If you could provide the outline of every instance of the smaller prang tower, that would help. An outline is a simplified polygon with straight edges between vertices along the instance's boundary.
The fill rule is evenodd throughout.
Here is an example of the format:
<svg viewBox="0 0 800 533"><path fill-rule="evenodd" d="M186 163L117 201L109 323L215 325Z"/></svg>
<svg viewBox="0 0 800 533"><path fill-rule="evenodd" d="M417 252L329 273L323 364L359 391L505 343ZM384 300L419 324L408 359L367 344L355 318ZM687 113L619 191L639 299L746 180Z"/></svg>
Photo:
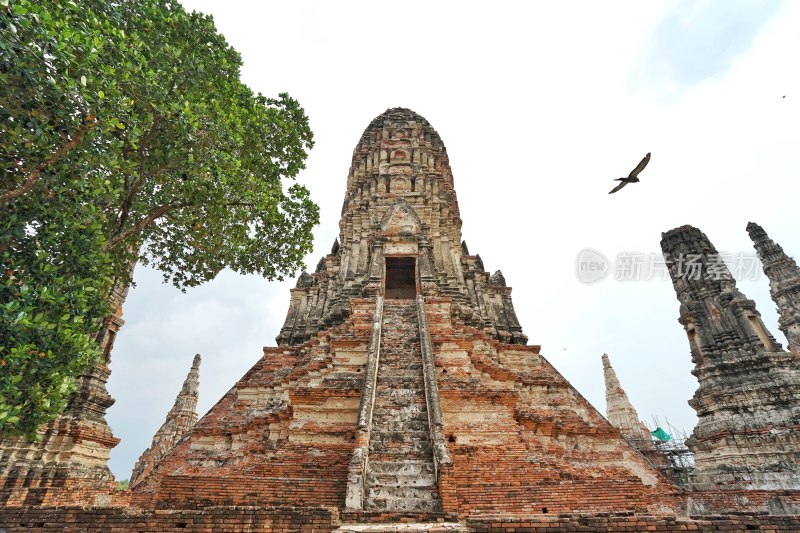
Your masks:
<svg viewBox="0 0 800 533"><path fill-rule="evenodd" d="M201 355L196 353L189 372L177 397L163 424L155 434L150 447L145 450L135 464L130 479L130 486L134 487L144 479L161 460L180 440L184 435L188 433L198 420L197 406L199 395L199 369L201 361Z"/></svg>
<svg viewBox="0 0 800 533"><path fill-rule="evenodd" d="M758 224L751 222L747 224L747 230L752 240L764 270L770 282L770 294L776 304L779 317L779 327L786 337L788 342L788 350L800 358L800 269L794 259L786 255L780 245L776 244Z"/></svg>
<svg viewBox="0 0 800 533"><path fill-rule="evenodd" d="M753 302L738 290L729 270L706 235L693 226L683 226L662 234L661 245L680 305L680 321L687 334L699 387L689 403L697 411L698 423L686 444L696 454L696 468L690 484L694 490L756 490L800 489L800 366L794 354L785 352L766 328Z"/></svg>
<svg viewBox="0 0 800 533"><path fill-rule="evenodd" d="M619 429L623 437L632 442L639 450L652 448L652 438L649 431L640 420L637 412L629 400L618 379L607 354L602 354L602 360L606 391L606 415L609 422L615 427Z"/></svg>

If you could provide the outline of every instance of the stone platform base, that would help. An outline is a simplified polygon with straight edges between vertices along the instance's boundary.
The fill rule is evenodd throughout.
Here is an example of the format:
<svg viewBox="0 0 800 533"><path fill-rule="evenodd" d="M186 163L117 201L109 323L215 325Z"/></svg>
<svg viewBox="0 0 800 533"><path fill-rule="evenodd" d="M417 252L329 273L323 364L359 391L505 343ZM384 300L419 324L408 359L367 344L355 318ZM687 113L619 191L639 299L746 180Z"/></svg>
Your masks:
<svg viewBox="0 0 800 533"><path fill-rule="evenodd" d="M469 531L479 533L568 533L694 532L747 533L753 531L765 533L800 533L800 516L736 515L697 517L653 516L624 513L574 514L515 516L491 516L469 517L460 522L403 522L343 523L336 508L309 508L285 506L265 507L220 506L193 510L145 510L130 508L0 508L0 533L164 533L175 532L190 533L236 533L247 531L254 533L282 532L333 533L421 532L460 533Z"/></svg>

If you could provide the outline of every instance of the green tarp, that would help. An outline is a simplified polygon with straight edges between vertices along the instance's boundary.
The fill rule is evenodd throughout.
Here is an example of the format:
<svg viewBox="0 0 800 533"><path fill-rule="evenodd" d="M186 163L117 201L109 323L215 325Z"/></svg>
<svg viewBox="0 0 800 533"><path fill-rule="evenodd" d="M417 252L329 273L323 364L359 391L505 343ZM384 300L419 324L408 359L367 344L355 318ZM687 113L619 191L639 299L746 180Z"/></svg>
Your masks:
<svg viewBox="0 0 800 533"><path fill-rule="evenodd" d="M657 439L663 442L667 442L671 440L671 436L665 431L660 427L658 427L650 433Z"/></svg>

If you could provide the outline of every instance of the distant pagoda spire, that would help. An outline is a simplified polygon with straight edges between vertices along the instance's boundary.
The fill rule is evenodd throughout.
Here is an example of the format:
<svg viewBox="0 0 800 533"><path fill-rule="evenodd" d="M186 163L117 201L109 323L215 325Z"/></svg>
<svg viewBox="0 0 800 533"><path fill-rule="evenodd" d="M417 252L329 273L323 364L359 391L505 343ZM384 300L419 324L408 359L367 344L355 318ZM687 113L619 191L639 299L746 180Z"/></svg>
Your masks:
<svg viewBox="0 0 800 533"><path fill-rule="evenodd" d="M150 447L145 450L133 468L130 480L130 486L133 487L145 479L150 472L158 463L196 423L198 419L196 408L198 401L200 354L196 354L189 372L178 395L172 408L167 415L165 421L155 434Z"/></svg>
<svg viewBox="0 0 800 533"><path fill-rule="evenodd" d="M649 430L641 423L638 413L629 400L618 379L607 354L603 354L602 359L606 389L607 419L614 427L619 429L625 438L636 443L637 447L652 446Z"/></svg>
<svg viewBox="0 0 800 533"><path fill-rule="evenodd" d="M787 338L788 344L788 349L796 355L800 356L800 269L794 259L785 254L781 246L774 242L758 224L751 222L746 226L748 232L763 266L764 271L769 280L771 297L776 304L779 317L779 328Z"/></svg>

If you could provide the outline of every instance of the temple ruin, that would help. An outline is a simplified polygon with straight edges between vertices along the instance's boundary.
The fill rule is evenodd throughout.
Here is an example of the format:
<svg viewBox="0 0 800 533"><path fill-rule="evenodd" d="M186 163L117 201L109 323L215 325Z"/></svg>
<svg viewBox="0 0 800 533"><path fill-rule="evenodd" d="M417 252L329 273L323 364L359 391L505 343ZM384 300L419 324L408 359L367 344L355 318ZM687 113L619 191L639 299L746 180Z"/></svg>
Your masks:
<svg viewBox="0 0 800 533"><path fill-rule="evenodd" d="M700 418L689 443L698 463L686 487L677 483L620 385L607 357L603 359L608 395L608 419L599 412L548 362L538 345L530 345L515 314L510 288L500 270L491 275L462 239L454 181L444 143L426 119L407 109L393 108L373 119L354 149L336 242L313 271L300 274L275 347L266 347L257 362L200 420L196 419L198 356L166 421L136 465L130 490L110 490L107 477L86 472L62 456L22 453L23 444L4 442L0 458L0 530L9 531L422 531L799 531L800 369L793 353L783 351L723 267L695 280L670 267L700 386L691 403ZM699 230L684 226L663 235L663 255L700 254L706 272L716 250ZM785 330L796 330L791 285L775 283L786 310ZM756 233L761 246L788 280L792 266ZM113 441L85 437L100 450L92 462L103 465ZM44 482L33 464L64 472L62 478Z"/></svg>

